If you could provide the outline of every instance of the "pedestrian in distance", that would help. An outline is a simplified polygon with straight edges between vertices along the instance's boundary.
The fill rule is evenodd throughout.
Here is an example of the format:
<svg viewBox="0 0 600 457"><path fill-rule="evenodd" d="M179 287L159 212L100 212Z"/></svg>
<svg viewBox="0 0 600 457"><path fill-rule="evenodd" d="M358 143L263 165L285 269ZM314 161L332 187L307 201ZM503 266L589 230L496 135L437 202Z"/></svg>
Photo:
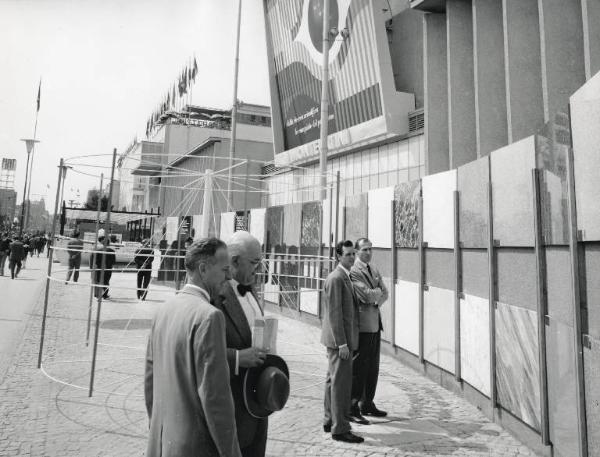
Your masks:
<svg viewBox="0 0 600 457"><path fill-rule="evenodd" d="M328 364L325 386L323 427L325 432L331 432L334 440L352 443L361 443L365 439L352 433L348 416L351 405L352 375L352 353L358 349L359 331L358 301L350 277L350 270L355 260L355 252L354 243L349 240L337 242L335 249L338 264L328 276L324 285L323 303L324 307L321 338L321 343L327 348Z"/></svg>
<svg viewBox="0 0 600 457"><path fill-rule="evenodd" d="M68 261L68 270L65 285L71 280L71 276L73 275L73 281L78 282L79 275L83 248L83 241L79 239L80 235L78 231L73 234L73 239L69 241L67 245Z"/></svg>
<svg viewBox="0 0 600 457"><path fill-rule="evenodd" d="M0 240L0 276L4 276L4 271L5 265L10 253L10 245L11 241L7 233L2 233Z"/></svg>
<svg viewBox="0 0 600 457"><path fill-rule="evenodd" d="M193 243L186 254L185 263L189 281L177 295L159 308L153 320L148 341L145 369L144 391L146 407L150 422L149 438L146 453L146 457L181 457L185 456L222 457L241 457L236 429L234 406L229 382L224 382L230 376L226 353L225 320L223 313L209 303L217 296L224 282L230 278L229 261L226 244L215 238L204 238Z"/></svg>
<svg viewBox="0 0 600 457"><path fill-rule="evenodd" d="M352 406L350 416L350 421L362 424L369 424L368 420L363 416L382 417L388 416L386 412L377 408L374 401L378 379L380 358L381 332L383 328L380 312L380 307L388 298L388 291L378 270L372 262L372 242L366 238L359 238L356 242L355 246L357 257L351 269L350 275L359 303L359 338L358 351L355 355L353 366Z"/></svg>
<svg viewBox="0 0 600 457"><path fill-rule="evenodd" d="M26 265L28 252L30 247L30 240L28 236L25 236L22 240L23 245L22 264L22 269L26 269Z"/></svg>
<svg viewBox="0 0 600 457"><path fill-rule="evenodd" d="M266 358L266 352L252 346L252 328L257 319L264 320L264 313L253 286L260 271L262 255L259 241L249 233L244 231L236 231L227 242L230 260L232 278L224 283L219 295L215 301L215 305L225 315L226 329L227 357L231 376L230 381L234 403L239 443L243 456L261 457L265 455L268 429L268 418L253 417L247 409L244 400L244 379L248 369L263 365Z"/></svg>
<svg viewBox="0 0 600 457"><path fill-rule="evenodd" d="M142 247L137 250L135 254L134 261L138 270L137 275L137 298L143 301L146 299L148 288L151 278L152 270L152 266L154 258L154 253L150 239L142 240Z"/></svg>
<svg viewBox="0 0 600 457"><path fill-rule="evenodd" d="M9 266L11 274L11 279L17 278L21 270L22 266L22 261L25 254L24 244L21 240L21 237L16 237L10 245L9 262Z"/></svg>
<svg viewBox="0 0 600 457"><path fill-rule="evenodd" d="M108 237L104 236L104 230L100 229L99 231L102 235L98 237L99 244L90 257L90 265L92 270L93 282L96 285L94 289L94 296L99 299L102 295L103 300L104 299L110 300L109 291L109 286L112 273L112 269L116 261L115 251L109 247L110 242Z"/></svg>

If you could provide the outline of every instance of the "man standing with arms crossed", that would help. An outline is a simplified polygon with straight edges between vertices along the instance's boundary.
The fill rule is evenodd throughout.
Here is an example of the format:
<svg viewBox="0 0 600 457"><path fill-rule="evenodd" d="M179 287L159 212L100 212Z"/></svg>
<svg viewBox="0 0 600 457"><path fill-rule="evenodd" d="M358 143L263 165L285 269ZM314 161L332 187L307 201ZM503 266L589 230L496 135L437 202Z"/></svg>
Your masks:
<svg viewBox="0 0 600 457"><path fill-rule="evenodd" d="M147 350L144 387L146 407L150 421L150 430L146 456L151 457L241 457L236 430L233 400L229 383L223 381L229 379L225 335L225 319L222 313L210 303L226 280L230 278L229 261L226 245L220 240L215 238L203 238L192 244L185 257L185 265L189 282L177 295L158 310L152 324Z"/></svg>
<svg viewBox="0 0 600 457"><path fill-rule="evenodd" d="M350 416L351 421L363 424L370 423L362 416L385 417L387 413L377 408L373 401L377 386L379 370L381 332L383 328L379 308L388 299L388 291L377 268L371 263L372 257L372 243L366 238L359 238L356 242L357 259L351 269L350 276L359 301L360 318L358 354L354 362L353 369L352 404Z"/></svg>
<svg viewBox="0 0 600 457"><path fill-rule="evenodd" d="M328 365L325 387L323 428L325 432L331 432L334 440L352 443L361 443L365 439L352 433L350 424L348 420L348 414L351 404L352 374L352 352L358 349L359 325L358 304L350 277L350 271L355 259L355 252L353 242L347 239L336 244L336 255L339 262L336 268L330 273L325 282L323 297L324 310L322 328L321 343L327 347Z"/></svg>

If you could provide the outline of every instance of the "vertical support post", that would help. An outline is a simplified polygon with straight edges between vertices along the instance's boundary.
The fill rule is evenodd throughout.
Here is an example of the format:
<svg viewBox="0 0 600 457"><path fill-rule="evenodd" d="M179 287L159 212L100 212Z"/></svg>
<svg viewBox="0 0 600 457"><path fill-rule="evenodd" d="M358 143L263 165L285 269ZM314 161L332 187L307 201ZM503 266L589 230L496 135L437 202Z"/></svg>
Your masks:
<svg viewBox="0 0 600 457"><path fill-rule="evenodd" d="M338 242L338 236L339 228L338 226L339 222L338 218L339 212L340 188L340 174L339 169L336 174L336 216L335 231L334 238L335 242L334 247Z"/></svg>
<svg viewBox="0 0 600 457"><path fill-rule="evenodd" d="M576 350L575 359L576 388L578 399L577 405L578 419L578 431L582 457L588 457L587 423L586 412L583 348L582 313L582 304L580 282L579 251L580 247L577 226L577 216L575 186L573 145L571 136L571 146L567 150L567 188L569 235L569 244L571 268L571 285L573 293L573 315L575 346Z"/></svg>
<svg viewBox="0 0 600 457"><path fill-rule="evenodd" d="M233 159L235 155L236 145L237 115L238 102L237 98L238 86L239 62L239 55L240 33L241 20L242 0L238 0L237 22L236 33L236 43L234 69L234 77L233 100L231 123L231 134L229 156L229 158L227 205L228 211L232 211L232 191L231 191L233 176L232 177L233 167Z"/></svg>
<svg viewBox="0 0 600 457"><path fill-rule="evenodd" d="M334 226L333 217L333 189L329 189L330 198L329 201L329 222L327 242L328 249L328 255L330 258L333 254L333 238L334 240L333 232L333 228L337 226L337 222ZM336 211L335 218L336 216L336 222L339 215ZM338 205L336 202L336 210L337 212Z"/></svg>
<svg viewBox="0 0 600 457"><path fill-rule="evenodd" d="M311 270L312 274L313 280L311 281L312 285L316 284L318 300L317 305L317 316L321 319L321 283L320 278L322 278L322 267L324 258L323 253L324 247L322 248L323 232L325 229L324 216L326 209L322 203L321 208L320 229L319 231L320 235L319 246L319 250L317 256L317 261L314 265L314 269ZM330 202L330 209L331 207L331 200ZM318 272L316 274L315 270ZM330 224L331 226L331 219Z"/></svg>
<svg viewBox="0 0 600 457"><path fill-rule="evenodd" d="M539 173L539 169L532 169L533 198L534 218L535 254L536 260L536 282L538 323L538 337L539 341L538 350L538 355L540 370L540 379L539 377L540 391L541 421L541 433L542 443L546 446L550 444L549 431L548 398L547 370L546 357L546 320L547 310L546 277L546 265L544 255L541 210L541 197Z"/></svg>
<svg viewBox="0 0 600 457"><path fill-rule="evenodd" d="M203 199L203 214L201 227L200 234L200 238L205 238L209 236L210 223L210 219L212 212L212 208L213 170L209 169L205 169L205 183Z"/></svg>
<svg viewBox="0 0 600 457"><path fill-rule="evenodd" d="M244 197L244 212L245 230L249 232L250 230L249 222L248 201L248 194L249 166L249 162L250 161L246 160L245 180L244 191L243 193Z"/></svg>
<svg viewBox="0 0 600 457"><path fill-rule="evenodd" d="M53 221L51 233L51 239L52 247L49 251L46 284L44 299L44 305L42 317L41 334L40 339L37 368L41 368L45 333L45 331L49 296L50 280L52 269L54 246L54 239L56 228L59 199L60 186L64 165L64 159L61 158L59 168L57 188L53 218Z"/></svg>
<svg viewBox="0 0 600 457"><path fill-rule="evenodd" d="M488 264L489 286L489 323L490 345L490 397L492 418L494 417L497 404L496 375L496 345L495 330L496 326L495 321L497 279L495 250L493 234L493 190L491 180L489 180L488 185Z"/></svg>
<svg viewBox="0 0 600 457"><path fill-rule="evenodd" d="M23 193L21 212L19 232L19 236L22 236L24 230L25 218L26 201L28 178L29 180L29 166L30 156L33 145L29 143L29 140L23 140L26 141L27 152L26 169L26 174ZM59 175L59 178L62 179L62 176ZM59 182L59 190L60 188L60 180ZM58 197L58 193L57 191L57 199ZM62 164L62 158L61 161Z"/></svg>
<svg viewBox="0 0 600 457"><path fill-rule="evenodd" d="M89 297L88 312L87 326L86 335L86 346L90 345L89 344L89 340L91 324L92 308L93 299L95 287L94 283L95 273L93 262L93 255L91 252L89 261L91 274L91 284ZM100 177L100 184L97 208L97 217L95 227L95 236L93 250L95 250L98 244L98 236L99 226L101 211L101 204L103 188L103 182L104 174L102 173Z"/></svg>
<svg viewBox="0 0 600 457"><path fill-rule="evenodd" d="M321 93L320 140L320 159L319 164L321 184L321 200L326 199L327 173L327 164L328 146L327 142L328 136L328 125L329 103L328 92L329 70L329 50L330 46L329 39L330 23L329 25L330 4L330 0L323 0L323 22L322 35L323 43L322 50L323 54L321 79L322 87Z"/></svg>
<svg viewBox="0 0 600 457"><path fill-rule="evenodd" d="M425 266L424 249L423 232L424 234L423 225L423 204L422 185L419 197L419 205L418 218L419 230L418 249L419 287L419 304L418 302L419 310L419 361L422 365L425 362L424 357L424 298L425 276Z"/></svg>
<svg viewBox="0 0 600 457"><path fill-rule="evenodd" d="M460 195L458 189L453 192L454 212L454 256L455 278L455 359L455 378L458 383L462 380L461 366L461 328L460 319L461 315L460 304L460 299L462 295L462 255L460 245Z"/></svg>
<svg viewBox="0 0 600 457"><path fill-rule="evenodd" d="M180 290L180 271L181 241L181 227L185 218L185 214L178 216L177 241L177 252L173 262L175 271L175 286L176 290ZM184 201L184 191L182 188L181 193L180 201Z"/></svg>
<svg viewBox="0 0 600 457"><path fill-rule="evenodd" d="M391 243L391 289L389 292L390 303L387 305L391 307L390 331L390 342L394 347L395 337L395 289L397 272L396 269L396 254L395 219L395 209L396 201L392 198L391 205Z"/></svg>
<svg viewBox="0 0 600 457"><path fill-rule="evenodd" d="M100 282L103 290L104 279L106 267L107 247L110 241L110 229L111 207L113 192L115 165L116 161L117 149L114 147L113 152L109 190L106 216L104 248L105 252L102 256ZM98 292L98 300L95 327L92 361L88 396L91 397L93 393L97 352L99 333L103 293ZM99 205L101 205L101 201L99 200Z"/></svg>

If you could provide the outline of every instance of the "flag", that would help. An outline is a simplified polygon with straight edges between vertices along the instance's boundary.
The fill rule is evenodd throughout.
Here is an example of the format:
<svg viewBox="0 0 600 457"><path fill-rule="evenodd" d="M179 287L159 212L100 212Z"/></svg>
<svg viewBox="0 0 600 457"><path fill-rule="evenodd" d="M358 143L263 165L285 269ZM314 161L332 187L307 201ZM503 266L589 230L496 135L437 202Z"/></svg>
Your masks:
<svg viewBox="0 0 600 457"><path fill-rule="evenodd" d="M40 77L39 88L38 86L37 103L37 112L39 112L40 108L41 89L41 79Z"/></svg>
<svg viewBox="0 0 600 457"><path fill-rule="evenodd" d="M197 62L195 57L194 55L194 59L192 73L192 78L195 83L195 81L198 70Z"/></svg>

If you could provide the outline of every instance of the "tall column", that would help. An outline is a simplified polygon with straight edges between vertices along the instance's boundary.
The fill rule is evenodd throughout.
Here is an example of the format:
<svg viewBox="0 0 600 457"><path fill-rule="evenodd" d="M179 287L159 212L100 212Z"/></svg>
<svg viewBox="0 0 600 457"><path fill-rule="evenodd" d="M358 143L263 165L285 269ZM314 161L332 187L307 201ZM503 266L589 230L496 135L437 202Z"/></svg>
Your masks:
<svg viewBox="0 0 600 457"><path fill-rule="evenodd" d="M585 69L586 80L588 80L600 70L600 3L596 0L581 0L584 41Z"/></svg>
<svg viewBox="0 0 600 457"><path fill-rule="evenodd" d="M538 6L536 1L528 0L502 0L503 12L506 94L508 131L509 143L515 142L533 134L543 126L544 121L543 97L541 71L540 38Z"/></svg>
<svg viewBox="0 0 600 457"><path fill-rule="evenodd" d="M446 37L446 19L445 14L430 13L424 16L423 38L424 54L424 104L425 126L425 165L427 175L448 170L450 165L448 135L448 107Z"/></svg>
<svg viewBox="0 0 600 457"><path fill-rule="evenodd" d="M585 74L582 19L582 12L580 0L538 0L540 23L541 57L542 69L542 81L545 122L549 121L559 111L564 112L569 102L569 98L585 81Z"/></svg>
<svg viewBox="0 0 600 457"><path fill-rule="evenodd" d="M449 146L450 168L455 168L477 158L476 141L475 118L474 77L472 9L471 0L453 0L446 3L447 52L447 77Z"/></svg>
<svg viewBox="0 0 600 457"><path fill-rule="evenodd" d="M492 151L507 145L508 141L506 106L506 91L504 67L504 49L500 44L504 42L502 14L502 3L497 0L473 0L473 40L476 130L477 152L478 157L486 156Z"/></svg>

